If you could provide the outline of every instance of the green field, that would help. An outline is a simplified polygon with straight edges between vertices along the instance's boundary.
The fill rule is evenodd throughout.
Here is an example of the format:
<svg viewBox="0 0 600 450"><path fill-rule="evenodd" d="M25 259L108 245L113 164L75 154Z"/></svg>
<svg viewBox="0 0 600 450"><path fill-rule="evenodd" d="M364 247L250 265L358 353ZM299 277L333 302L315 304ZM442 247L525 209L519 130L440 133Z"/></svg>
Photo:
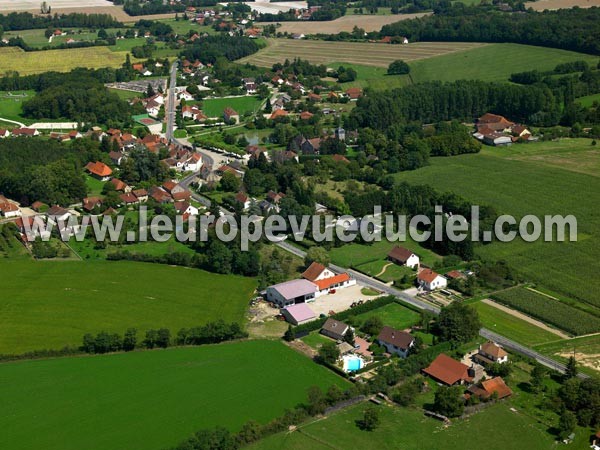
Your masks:
<svg viewBox="0 0 600 450"><path fill-rule="evenodd" d="M535 350L538 352L564 362L575 352L577 361L581 370L588 373L598 375L600 372L600 334L593 335L552 342L535 346Z"/></svg>
<svg viewBox="0 0 600 450"><path fill-rule="evenodd" d="M527 278L567 297L600 307L600 299L594 294L600 291L600 279L597 275L600 250L600 217L596 213L600 190L600 177L592 169L600 160L597 152L591 152L590 140L580 139L557 142L542 142L503 148L484 148L479 154L465 155L449 158L432 158L430 166L414 171L398 174L397 179L416 184L428 184L441 191L451 191L477 204L494 206L500 214L511 214L519 218L529 213L541 216L548 214L575 215L578 220L578 242L561 243L543 242L527 243L519 240L509 243L496 243L477 247L476 253L484 258L504 259Z"/></svg>
<svg viewBox="0 0 600 450"><path fill-rule="evenodd" d="M535 326L523 320L509 314L499 309L484 303L478 302L471 305L478 311L483 326L501 335L508 336L513 340L522 344L529 346L560 340L560 336L543 329Z"/></svg>
<svg viewBox="0 0 600 450"><path fill-rule="evenodd" d="M370 276L375 276L385 282L389 282L402 279L406 275L413 278L416 274L416 272L405 266L401 266L391 263L386 260L377 260L354 267L358 270Z"/></svg>
<svg viewBox="0 0 600 450"><path fill-rule="evenodd" d="M0 298L0 353L14 354L41 349L59 349L66 345L79 346L84 333L96 333L103 330L122 333L129 327L136 327L142 332L150 328L167 327L174 335L180 328L197 325L218 319L243 323L246 306L256 284L254 279L214 274L195 269L141 263L93 261L78 262L56 261L2 262L3 294Z"/></svg>
<svg viewBox="0 0 600 450"><path fill-rule="evenodd" d="M35 91L0 91L0 118L2 118L27 124L33 123L31 120L25 119L21 116L22 112L22 103L30 99L35 95ZM13 124L12 126L17 126Z"/></svg>
<svg viewBox="0 0 600 450"><path fill-rule="evenodd" d="M329 342L333 340L321 334L317 331L315 331L302 338L301 337L301 341L313 348L316 349L323 344Z"/></svg>
<svg viewBox="0 0 600 450"><path fill-rule="evenodd" d="M57 36L53 37L51 43L45 36L45 29L33 29L13 31L8 31L3 35L7 39L14 37L20 37L30 46L35 48L54 47L64 44L70 39L81 42L86 41L95 41L98 37L97 31L92 31L84 29L74 28L60 28L64 32L70 31L70 34L63 36ZM110 34L115 34L119 29L105 29Z"/></svg>
<svg viewBox="0 0 600 450"><path fill-rule="evenodd" d="M361 404L332 415L323 420L318 420L302 427L296 432L278 434L249 447L253 450L296 450L313 449L317 450L353 448L366 449L438 450L442 448L449 450L462 450L468 447L468 442L473 442L475 434L479 440L491 435L494 439L486 439L485 448L491 450L519 449L540 450L548 450L557 446L542 425L526 415L510 411L508 403L500 403L489 408L464 420L453 421L452 425L446 428L439 421L425 417L419 410L384 406L379 407L381 424L374 432L361 431L354 422L361 418L366 405Z"/></svg>
<svg viewBox="0 0 600 450"><path fill-rule="evenodd" d="M368 318L374 316L380 317L384 325L401 330L408 328L416 324L420 321L420 314L397 303L391 303L382 307L357 316L355 318L357 322L363 322Z"/></svg>
<svg viewBox="0 0 600 450"><path fill-rule="evenodd" d="M545 71L554 69L557 64L580 60L584 60L593 65L597 64L598 57L580 53L563 50L516 44L492 44L468 50L421 60L410 63L411 69L411 76L415 83L419 82L436 80L443 81L452 81L462 79L474 79L488 81L507 81L512 73L534 70Z"/></svg>
<svg viewBox="0 0 600 450"><path fill-rule="evenodd" d="M261 101L258 97L248 96L240 96L242 97L220 98L207 99L203 101L203 106L202 108L205 114L209 117L222 117L223 111L226 107L231 107L241 115L242 115L246 112L252 112L257 110L261 102Z"/></svg>
<svg viewBox="0 0 600 450"><path fill-rule="evenodd" d="M600 102L600 94L594 94L588 96L577 98L575 101L585 107L591 107L594 103L595 102Z"/></svg>
<svg viewBox="0 0 600 450"><path fill-rule="evenodd" d="M410 83L409 78L405 76L387 75L387 68L381 67L376 67L357 64L351 64L334 62L326 65L336 71L341 66L348 68L353 68L357 73L357 79L353 82L341 83L340 85L343 89L347 89L351 87L360 87L364 88L369 87L376 90L381 90L390 89L398 87L402 87Z"/></svg>
<svg viewBox="0 0 600 450"><path fill-rule="evenodd" d="M158 450L173 446L199 429L219 425L235 430L251 418L263 424L306 399L308 386L318 385L324 388L335 383L343 387L345 382L329 371L276 341L247 341L226 344L152 351L144 351L114 355L6 363L0 365L0 392L4 413L0 415L0 448L15 450L37 448L63 450L104 450L123 449Z"/></svg>

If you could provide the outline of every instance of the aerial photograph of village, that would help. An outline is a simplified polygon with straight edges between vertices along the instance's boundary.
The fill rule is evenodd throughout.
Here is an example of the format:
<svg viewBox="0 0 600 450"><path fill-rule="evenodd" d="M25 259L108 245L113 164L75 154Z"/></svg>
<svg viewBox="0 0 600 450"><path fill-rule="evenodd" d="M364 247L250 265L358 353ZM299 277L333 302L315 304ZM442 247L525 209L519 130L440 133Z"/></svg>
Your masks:
<svg viewBox="0 0 600 450"><path fill-rule="evenodd" d="M600 449L600 0L45 0L0 0L0 450L548 450Z"/></svg>

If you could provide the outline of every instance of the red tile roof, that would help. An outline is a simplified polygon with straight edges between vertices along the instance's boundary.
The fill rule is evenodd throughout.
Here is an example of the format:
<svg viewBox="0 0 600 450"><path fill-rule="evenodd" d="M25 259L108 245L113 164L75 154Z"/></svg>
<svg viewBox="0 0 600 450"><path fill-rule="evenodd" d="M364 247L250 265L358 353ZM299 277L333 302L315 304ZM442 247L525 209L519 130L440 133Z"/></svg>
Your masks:
<svg viewBox="0 0 600 450"><path fill-rule="evenodd" d="M463 381L471 381L472 379L468 374L468 366L457 361L442 353L426 368L422 370L424 373L441 382L448 385L453 385L458 382Z"/></svg>
<svg viewBox="0 0 600 450"><path fill-rule="evenodd" d="M383 342L392 344L398 348L405 350L409 349L411 344L414 340L414 337L410 334L404 331L397 330L388 326L384 326L381 331L377 338L378 340Z"/></svg>
<svg viewBox="0 0 600 450"><path fill-rule="evenodd" d="M497 393L499 399L501 399L512 395L512 390L505 384L504 380L500 377L495 377L495 378L481 382L482 387L489 396L491 396L495 393Z"/></svg>
<svg viewBox="0 0 600 450"><path fill-rule="evenodd" d="M310 281L315 281L321 274L326 268L325 266L317 262L312 262L311 264L302 275L302 277Z"/></svg>
<svg viewBox="0 0 600 450"><path fill-rule="evenodd" d="M333 277L326 278L321 280L316 280L312 282L317 285L320 290L324 290L329 288L333 286L350 280L349 274L344 273L342 274L336 275Z"/></svg>
<svg viewBox="0 0 600 450"><path fill-rule="evenodd" d="M413 256L413 252L403 247L399 246L395 246L388 254L387 256L392 259L400 261L404 263L409 259L412 254Z"/></svg>
<svg viewBox="0 0 600 450"><path fill-rule="evenodd" d="M98 162L93 163L91 162L86 165L86 168L90 173L100 177L106 177L111 175L112 173L112 169L105 164L97 161Z"/></svg>
<svg viewBox="0 0 600 450"><path fill-rule="evenodd" d="M435 280L435 278L440 275L430 269L423 269L418 273L417 278L422 281L429 283L430 283Z"/></svg>

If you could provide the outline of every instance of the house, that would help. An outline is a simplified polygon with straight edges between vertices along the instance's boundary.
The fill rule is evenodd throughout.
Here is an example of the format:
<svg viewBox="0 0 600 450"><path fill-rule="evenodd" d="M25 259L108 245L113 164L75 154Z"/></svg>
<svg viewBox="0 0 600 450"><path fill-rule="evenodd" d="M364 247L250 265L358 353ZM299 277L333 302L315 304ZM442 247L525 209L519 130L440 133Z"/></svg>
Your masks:
<svg viewBox="0 0 600 450"><path fill-rule="evenodd" d="M346 130L341 127L339 127L335 129L335 138L342 141L345 141L346 137L345 131Z"/></svg>
<svg viewBox="0 0 600 450"><path fill-rule="evenodd" d="M85 211L90 212L94 210L96 208L101 206L102 204L102 199L99 197L87 197L82 199L82 206Z"/></svg>
<svg viewBox="0 0 600 450"><path fill-rule="evenodd" d="M124 193L119 195L119 197L123 205L128 206L139 203L138 199L133 193L129 192L128 193Z"/></svg>
<svg viewBox="0 0 600 450"><path fill-rule="evenodd" d="M472 381L472 377L469 373L469 367L466 365L461 363L442 353L426 368L421 371L425 374L437 381L448 386L458 385Z"/></svg>
<svg viewBox="0 0 600 450"><path fill-rule="evenodd" d="M12 135L16 137L21 136L30 137L39 136L39 131L35 129L31 128L16 128L12 130Z"/></svg>
<svg viewBox="0 0 600 450"><path fill-rule="evenodd" d="M234 197L237 203L241 204L241 205L244 211L248 209L250 206L251 202L249 197L246 193L242 192L238 192Z"/></svg>
<svg viewBox="0 0 600 450"><path fill-rule="evenodd" d="M497 132L500 131L507 133L510 133L512 128L515 124L504 117L503 116L490 113L486 113L477 120L477 127L478 129L483 126Z"/></svg>
<svg viewBox="0 0 600 450"><path fill-rule="evenodd" d="M465 274L458 270L451 270L444 275L448 279L455 280L459 280L466 279L467 278Z"/></svg>
<svg viewBox="0 0 600 450"><path fill-rule="evenodd" d="M301 120L309 120L315 115L307 111L302 111L299 116Z"/></svg>
<svg viewBox="0 0 600 450"><path fill-rule="evenodd" d="M185 118L190 118L195 121L203 121L207 119L208 117L196 106L189 106L187 105L182 108L182 117Z"/></svg>
<svg viewBox="0 0 600 450"><path fill-rule="evenodd" d="M495 343L489 341L481 345L480 345L478 353L473 356L474 360L484 365L494 364L495 363L502 364L508 362L508 353L501 347Z"/></svg>
<svg viewBox="0 0 600 450"><path fill-rule="evenodd" d="M285 308L281 309L281 312L288 322L294 325L300 325L308 322L317 318L316 314L312 311L308 305L304 303L297 304L291 305Z"/></svg>
<svg viewBox="0 0 600 450"><path fill-rule="evenodd" d="M269 118L271 120L275 120L279 118L286 117L288 116L288 112L282 109L277 109L277 110L273 112Z"/></svg>
<svg viewBox="0 0 600 450"><path fill-rule="evenodd" d="M285 194L281 192L277 193L271 190L267 193L267 199L269 202L274 204L278 204L281 199L285 197Z"/></svg>
<svg viewBox="0 0 600 450"><path fill-rule="evenodd" d="M501 377L496 377L491 379L483 381L478 385L472 385L467 390L468 394L485 400L491 398L495 395L497 399L502 399L511 396L513 392L505 383Z"/></svg>
<svg viewBox="0 0 600 450"><path fill-rule="evenodd" d="M3 201L0 201L0 212L5 218L9 218L20 217L22 214L17 204L10 202L2 197Z"/></svg>
<svg viewBox="0 0 600 450"><path fill-rule="evenodd" d="M344 156L339 154L336 154L332 155L332 160L337 163L349 164L351 162Z"/></svg>
<svg viewBox="0 0 600 450"><path fill-rule="evenodd" d="M340 321L336 320L332 318L328 318L321 328L320 333L331 338L335 340L343 340L345 335L351 327L344 323Z"/></svg>
<svg viewBox="0 0 600 450"><path fill-rule="evenodd" d="M316 280L313 283L318 287L317 297L323 295L328 294L330 291L351 286L356 284L356 280L352 278L346 273L342 273L327 278Z"/></svg>
<svg viewBox="0 0 600 450"><path fill-rule="evenodd" d="M139 202L144 202L148 200L148 192L144 189L137 189L132 191L133 195L135 195Z"/></svg>
<svg viewBox="0 0 600 450"><path fill-rule="evenodd" d="M85 167L89 174L95 178L104 181L108 181L112 174L112 169L102 162L97 161L95 162L89 162Z"/></svg>
<svg viewBox="0 0 600 450"><path fill-rule="evenodd" d="M169 193L168 193L164 190L158 187L154 186L152 188L151 186L149 193L148 193L150 198L151 196L156 202L161 204L173 202L173 199Z"/></svg>
<svg viewBox="0 0 600 450"><path fill-rule="evenodd" d="M110 182L114 187L116 191L120 192L124 192L126 193L131 192L132 189L126 183L121 180L115 178L111 178Z"/></svg>
<svg viewBox="0 0 600 450"><path fill-rule="evenodd" d="M411 268L419 267L420 261L419 257L411 251L403 247L399 246L396 246L388 253L387 258L388 260L402 266L404 265Z"/></svg>
<svg viewBox="0 0 600 450"><path fill-rule="evenodd" d="M191 203L187 200L183 200L185 201L179 201L174 204L175 209L179 215L196 216L199 212L197 208L191 205Z"/></svg>
<svg viewBox="0 0 600 450"><path fill-rule="evenodd" d="M406 358L411 348L413 348L415 344L415 338L409 333L392 328L388 326L384 326L377 338L379 345L384 346L388 353L398 355L402 358Z"/></svg>
<svg viewBox="0 0 600 450"><path fill-rule="evenodd" d="M312 282L328 278L335 276L335 273L333 272L325 266L317 262L312 262L311 264L302 275L303 278Z"/></svg>
<svg viewBox="0 0 600 450"><path fill-rule="evenodd" d="M60 221L66 222L69 218L71 214L68 210L59 206L55 205L51 207L46 211L47 218L54 223Z"/></svg>
<svg viewBox="0 0 600 450"><path fill-rule="evenodd" d="M444 289L447 285L447 279L430 269L424 269L419 272L417 276L417 280L420 286L425 289L431 291L437 289Z"/></svg>
<svg viewBox="0 0 600 450"><path fill-rule="evenodd" d="M48 207L49 206L40 201L36 201L31 204L31 208L35 211L37 212L41 212L43 209L47 209Z"/></svg>
<svg viewBox="0 0 600 450"><path fill-rule="evenodd" d="M231 122L238 123L239 121L239 114L233 109L229 107L228 107L224 109L223 113L223 117L226 123L227 122Z"/></svg>
<svg viewBox="0 0 600 450"><path fill-rule="evenodd" d="M313 93L309 93L307 97L310 102L320 102L322 99L320 95Z"/></svg>
<svg viewBox="0 0 600 450"><path fill-rule="evenodd" d="M268 301L275 303L281 307L285 307L299 303L314 301L317 291L317 286L313 283L307 280L299 279L280 283L269 287L266 290L266 297Z"/></svg>
<svg viewBox="0 0 600 450"><path fill-rule="evenodd" d="M318 155L320 150L321 140L320 138L313 138L311 139L303 139L300 148L303 154L308 155Z"/></svg>
<svg viewBox="0 0 600 450"><path fill-rule="evenodd" d="M527 135L531 135L532 133L524 126L519 124L512 127L512 134L518 137L523 137Z"/></svg>
<svg viewBox="0 0 600 450"><path fill-rule="evenodd" d="M192 153L190 157L185 161L182 167L183 171L189 171L196 172L200 170L202 166L202 158L201 154L194 152L196 153Z"/></svg>
<svg viewBox="0 0 600 450"><path fill-rule="evenodd" d="M0 129L0 139L3 138L9 137L10 136L10 132L6 129Z"/></svg>
<svg viewBox="0 0 600 450"><path fill-rule="evenodd" d="M184 89L177 94L177 98L180 100L190 101L194 100L194 99L193 95L189 93L186 89Z"/></svg>
<svg viewBox="0 0 600 450"><path fill-rule="evenodd" d="M355 87L354 87L347 89L345 92L351 101L355 101L363 95L363 92L361 88Z"/></svg>
<svg viewBox="0 0 600 450"><path fill-rule="evenodd" d="M111 162L117 166L121 166L120 165L126 156L121 152L112 151L109 153L109 157L111 160Z"/></svg>

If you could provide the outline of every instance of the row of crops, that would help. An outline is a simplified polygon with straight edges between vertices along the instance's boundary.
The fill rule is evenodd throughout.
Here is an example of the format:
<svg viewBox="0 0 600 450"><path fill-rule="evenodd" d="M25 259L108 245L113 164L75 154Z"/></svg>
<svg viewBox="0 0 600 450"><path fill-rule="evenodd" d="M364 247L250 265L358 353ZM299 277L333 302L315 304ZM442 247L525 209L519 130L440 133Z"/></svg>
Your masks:
<svg viewBox="0 0 600 450"><path fill-rule="evenodd" d="M600 331L600 318L575 308L559 301L537 293L522 287L518 287L495 294L492 298L500 303L514 308L522 312L570 333L576 335L580 335L592 333Z"/></svg>

